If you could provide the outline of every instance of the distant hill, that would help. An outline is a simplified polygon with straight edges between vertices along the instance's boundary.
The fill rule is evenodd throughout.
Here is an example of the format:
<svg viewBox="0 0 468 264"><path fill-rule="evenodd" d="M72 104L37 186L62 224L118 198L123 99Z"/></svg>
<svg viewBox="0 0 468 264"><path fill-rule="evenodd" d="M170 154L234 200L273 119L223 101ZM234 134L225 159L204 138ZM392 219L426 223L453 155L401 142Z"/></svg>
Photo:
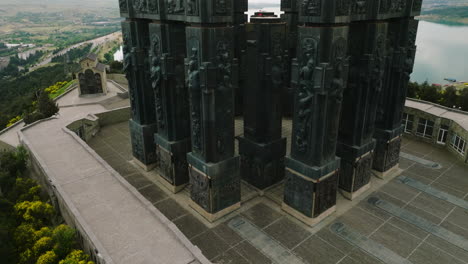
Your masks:
<svg viewBox="0 0 468 264"><path fill-rule="evenodd" d="M419 19L438 23L456 25L468 25L468 0L423 0L423 9L421 15Z"/></svg>

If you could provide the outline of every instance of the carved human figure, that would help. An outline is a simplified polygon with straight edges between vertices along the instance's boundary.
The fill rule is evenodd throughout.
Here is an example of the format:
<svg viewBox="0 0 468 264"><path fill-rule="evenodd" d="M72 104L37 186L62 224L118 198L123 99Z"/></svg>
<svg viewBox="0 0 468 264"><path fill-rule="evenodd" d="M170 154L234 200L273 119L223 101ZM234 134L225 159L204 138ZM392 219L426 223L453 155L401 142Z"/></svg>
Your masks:
<svg viewBox="0 0 468 264"><path fill-rule="evenodd" d="M127 0L119 0L119 5L121 12L127 12L128 10L127 4Z"/></svg>
<svg viewBox="0 0 468 264"><path fill-rule="evenodd" d="M132 61L131 57L131 53L130 48L128 45L128 35L126 34L124 35L123 51L124 56L123 63L123 70L128 80L130 81L130 74Z"/></svg>
<svg viewBox="0 0 468 264"><path fill-rule="evenodd" d="M227 13L227 5L226 0L215 0L215 12L218 14L223 14Z"/></svg>
<svg viewBox="0 0 468 264"><path fill-rule="evenodd" d="M333 157L336 149L336 143L338 134L340 114L341 110L341 106L343 98L343 91L345 86L343 78L343 61L338 61L335 67L334 75L331 85L329 93L328 103L327 126L327 147L324 148L324 157L327 159Z"/></svg>
<svg viewBox="0 0 468 264"><path fill-rule="evenodd" d="M231 66L229 53L228 48L228 44L224 42L219 42L218 45L217 50L217 54L218 68L221 74L222 78L219 82L219 89L223 90L224 89L228 88L232 84L230 83L231 77Z"/></svg>
<svg viewBox="0 0 468 264"><path fill-rule="evenodd" d="M197 3L196 0L187 0L187 14L192 15L197 15L198 13Z"/></svg>
<svg viewBox="0 0 468 264"><path fill-rule="evenodd" d="M305 152L307 148L308 136L308 125L311 117L313 100L314 100L314 96L312 92L312 84L315 62L313 58L311 58L307 61L306 65L301 68L299 75L300 81L298 97L298 106L297 123L298 127L296 133L295 142L297 147L300 152Z"/></svg>
<svg viewBox="0 0 468 264"><path fill-rule="evenodd" d="M155 99L155 105L158 123L159 128L164 128L165 124L163 114L162 98L161 89L161 77L162 73L161 72L161 68L160 57L158 56L153 56L151 65L150 74L151 84L154 91Z"/></svg>
<svg viewBox="0 0 468 264"><path fill-rule="evenodd" d="M192 130L192 144L193 148L197 150L201 150L201 138L200 104L199 100L200 94L200 79L198 61L198 50L193 47L192 52L188 66L188 72L187 85L190 91L191 99L191 106Z"/></svg>

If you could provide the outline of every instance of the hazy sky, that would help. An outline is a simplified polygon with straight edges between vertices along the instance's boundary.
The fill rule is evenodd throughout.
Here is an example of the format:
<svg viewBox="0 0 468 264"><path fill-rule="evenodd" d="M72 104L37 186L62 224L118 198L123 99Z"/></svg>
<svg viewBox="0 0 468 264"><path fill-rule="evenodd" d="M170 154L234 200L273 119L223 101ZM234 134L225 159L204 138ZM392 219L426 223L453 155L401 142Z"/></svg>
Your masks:
<svg viewBox="0 0 468 264"><path fill-rule="evenodd" d="M272 3L279 4L280 2L280 0L249 0L249 3Z"/></svg>

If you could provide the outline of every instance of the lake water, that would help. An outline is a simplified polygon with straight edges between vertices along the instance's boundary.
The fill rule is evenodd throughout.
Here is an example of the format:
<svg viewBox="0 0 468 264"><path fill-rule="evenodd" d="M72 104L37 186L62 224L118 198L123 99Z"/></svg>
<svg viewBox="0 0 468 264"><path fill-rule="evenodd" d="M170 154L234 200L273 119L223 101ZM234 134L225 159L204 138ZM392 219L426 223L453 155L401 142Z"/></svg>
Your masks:
<svg viewBox="0 0 468 264"><path fill-rule="evenodd" d="M411 76L412 81L424 82L445 84L444 78L453 78L459 81L468 81L468 26L449 26L422 21L420 21L417 39L417 49L414 70Z"/></svg>
<svg viewBox="0 0 468 264"><path fill-rule="evenodd" d="M422 21L420 21L417 39L417 49L414 70L411 76L411 81L423 82L427 80L430 83L446 84L445 78L453 78L459 81L468 81L468 26L449 26ZM275 12L278 16L281 13L278 7L267 7L260 10ZM123 60L122 48L114 54L114 60ZM260 9L249 9L248 13L249 17Z"/></svg>

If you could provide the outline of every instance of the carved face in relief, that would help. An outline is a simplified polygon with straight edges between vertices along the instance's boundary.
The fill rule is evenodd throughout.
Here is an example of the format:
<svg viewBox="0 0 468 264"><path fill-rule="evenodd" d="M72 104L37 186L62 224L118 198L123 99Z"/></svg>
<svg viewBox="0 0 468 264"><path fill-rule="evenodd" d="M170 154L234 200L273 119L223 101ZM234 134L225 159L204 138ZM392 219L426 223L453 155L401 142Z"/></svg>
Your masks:
<svg viewBox="0 0 468 264"><path fill-rule="evenodd" d="M127 4L127 0L119 0L119 7L122 13L123 12L127 12L128 10Z"/></svg>
<svg viewBox="0 0 468 264"><path fill-rule="evenodd" d="M225 14L228 12L228 8L227 1L229 0L215 0L215 13L218 14Z"/></svg>
<svg viewBox="0 0 468 264"><path fill-rule="evenodd" d="M336 3L336 14L339 15L347 15L349 14L350 6L350 1L348 0L337 0Z"/></svg>
<svg viewBox="0 0 468 264"><path fill-rule="evenodd" d="M302 11L303 15L319 16L321 13L321 0L303 0L302 3Z"/></svg>
<svg viewBox="0 0 468 264"><path fill-rule="evenodd" d="M366 10L366 1L364 0L356 0L353 2L352 9L352 14L365 14Z"/></svg>
<svg viewBox="0 0 468 264"><path fill-rule="evenodd" d="M140 12L146 12L147 10L147 0L133 0L133 6L135 10L135 11Z"/></svg>
<svg viewBox="0 0 468 264"><path fill-rule="evenodd" d="M187 14L190 15L198 15L198 11L197 0L187 0Z"/></svg>

